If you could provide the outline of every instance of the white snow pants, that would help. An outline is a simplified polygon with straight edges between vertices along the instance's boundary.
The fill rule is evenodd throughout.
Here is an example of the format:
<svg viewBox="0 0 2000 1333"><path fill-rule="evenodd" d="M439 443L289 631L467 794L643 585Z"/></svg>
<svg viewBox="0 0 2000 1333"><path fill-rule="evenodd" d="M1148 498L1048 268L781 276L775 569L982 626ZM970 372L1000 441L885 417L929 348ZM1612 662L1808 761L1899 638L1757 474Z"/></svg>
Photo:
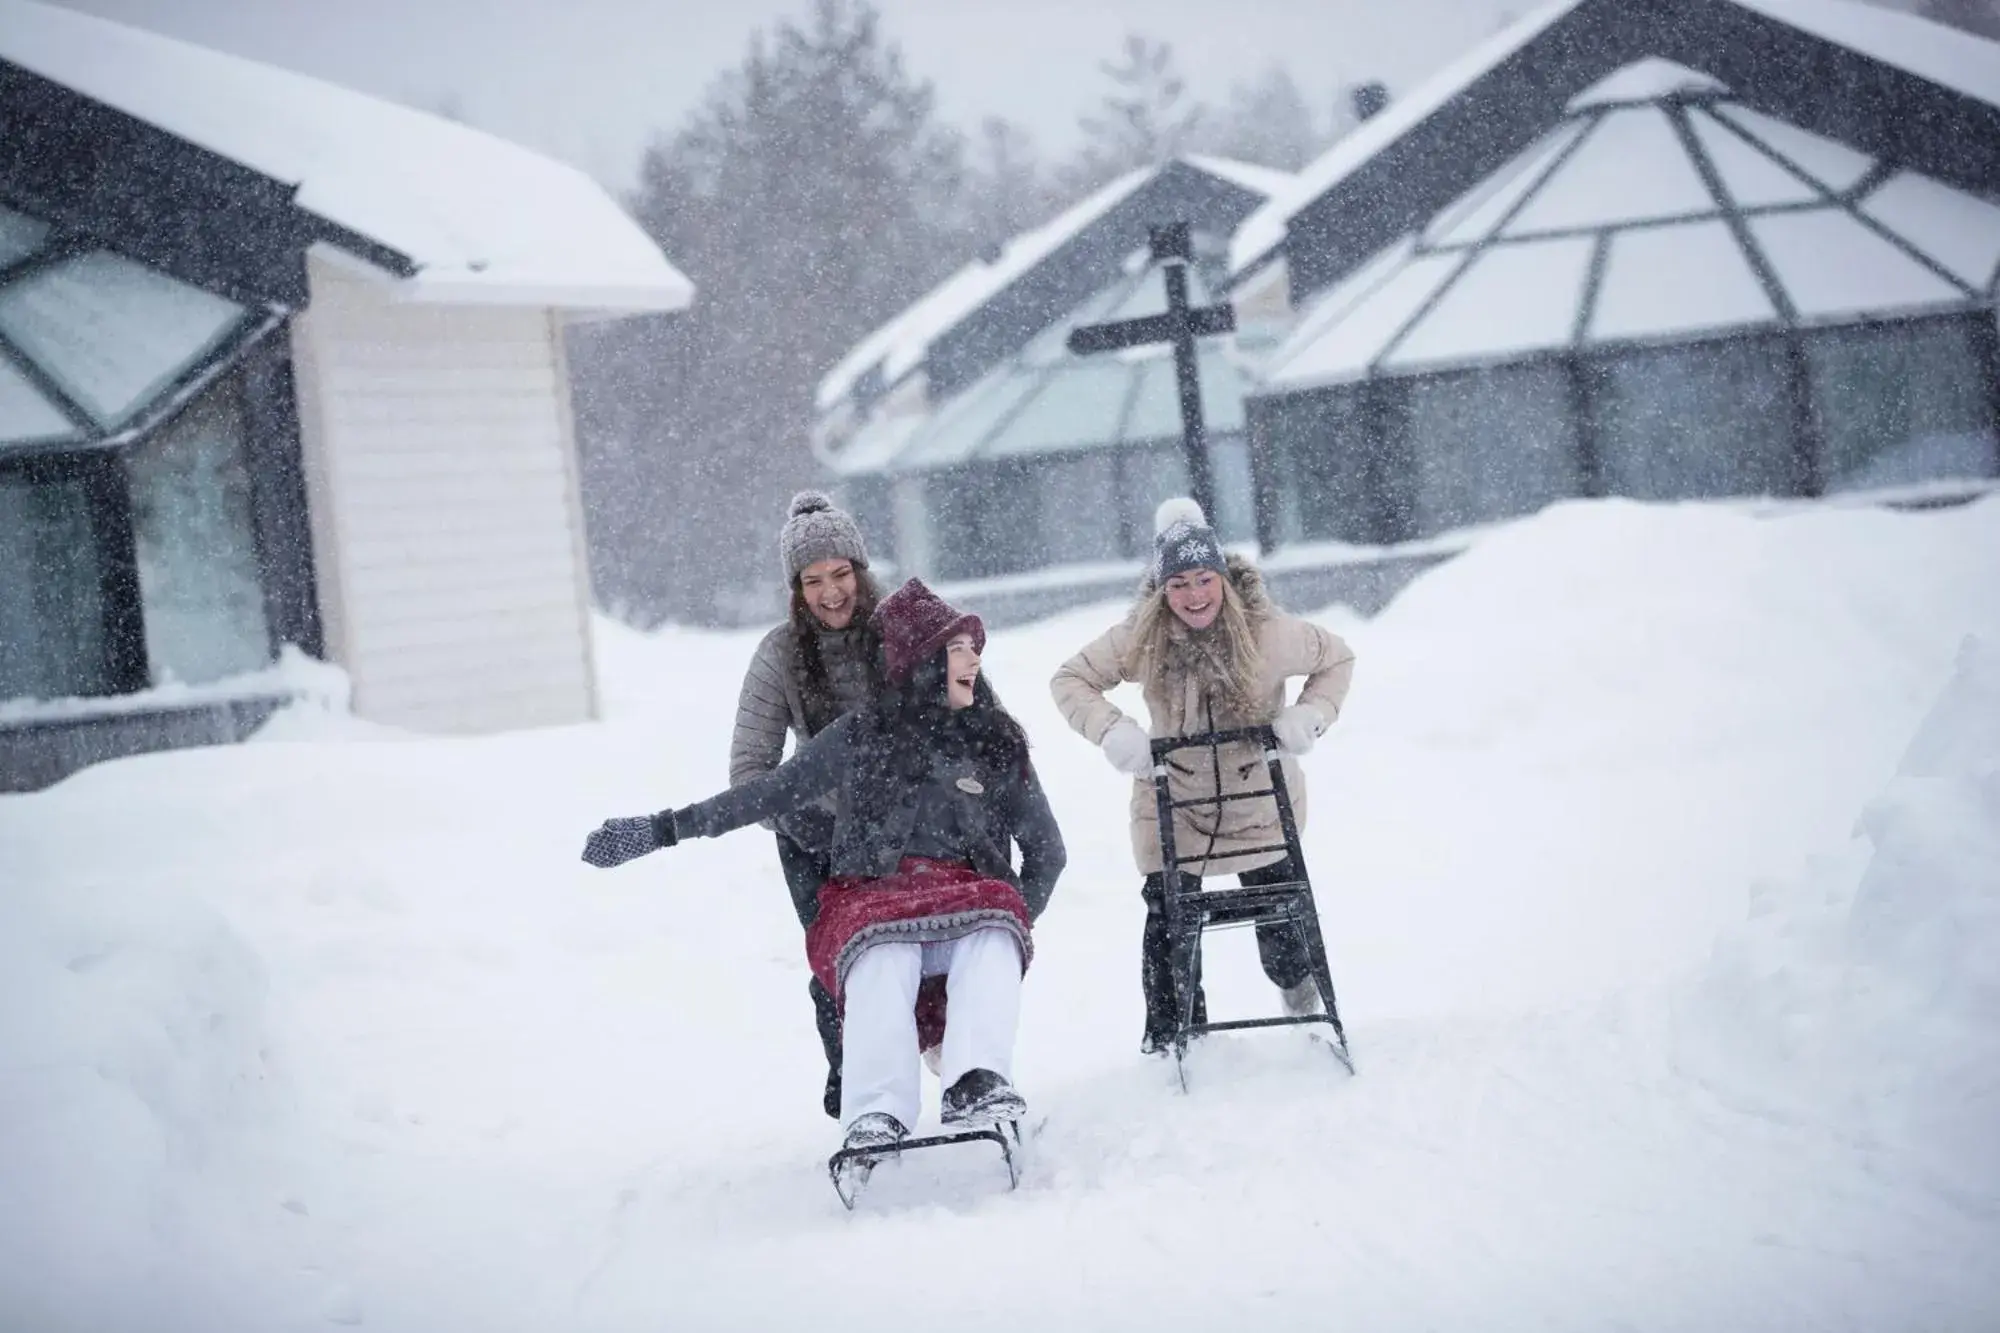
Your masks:
<svg viewBox="0 0 2000 1333"><path fill-rule="evenodd" d="M916 1127L922 1082L914 1006L923 976L946 975L947 1011L940 1063L941 1084L948 1088L969 1069L986 1068L1011 1080L1023 967L1015 937L1001 928L983 928L953 941L930 944L886 942L870 946L851 964L844 986L841 1124L844 1130L863 1114L886 1111L908 1129Z"/></svg>

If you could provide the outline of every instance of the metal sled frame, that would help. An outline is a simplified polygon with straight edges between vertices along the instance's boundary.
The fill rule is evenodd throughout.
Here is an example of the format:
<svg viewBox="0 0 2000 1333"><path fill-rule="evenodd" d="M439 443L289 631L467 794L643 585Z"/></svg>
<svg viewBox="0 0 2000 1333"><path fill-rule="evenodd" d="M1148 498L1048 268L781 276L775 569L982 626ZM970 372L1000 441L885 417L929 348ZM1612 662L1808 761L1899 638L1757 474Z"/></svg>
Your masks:
<svg viewBox="0 0 2000 1333"><path fill-rule="evenodd" d="M829 1159L828 1168L832 1183L843 1204L850 1212L856 1207L860 1194L875 1166L886 1160L896 1159L906 1152L948 1145L983 1141L992 1142L1000 1148L1007 1169L1010 1191L1019 1185L1020 1163L1017 1151L1022 1141L1019 1121L1006 1121L999 1124L915 1138L906 1138L895 1144L873 1148L840 1149ZM858 1168L851 1172L843 1172L844 1167Z"/></svg>
<svg viewBox="0 0 2000 1333"><path fill-rule="evenodd" d="M1170 971L1176 989L1177 1019L1173 1042L1176 1070L1183 1092L1188 1088L1185 1059L1191 1037L1218 1031L1325 1024L1332 1029L1331 1050L1351 1074L1355 1068L1338 1012L1329 964L1275 735L1267 725L1151 741L1163 874L1163 896L1170 947ZM1194 1023L1195 975L1204 931L1272 922L1288 923L1304 949L1322 1002L1322 1014L1232 1020L1198 1024ZM1300 877L1293 881L1220 890L1184 888L1182 865L1207 862L1209 855L1181 857L1176 847L1173 814L1179 807L1214 806L1219 820L1224 802L1275 798L1285 843L1244 849L1229 856L1284 852ZM1214 795L1175 801L1172 794L1166 757L1180 750L1207 749L1219 760L1220 746L1247 741L1259 746L1271 783L1266 789L1223 795L1219 781Z"/></svg>

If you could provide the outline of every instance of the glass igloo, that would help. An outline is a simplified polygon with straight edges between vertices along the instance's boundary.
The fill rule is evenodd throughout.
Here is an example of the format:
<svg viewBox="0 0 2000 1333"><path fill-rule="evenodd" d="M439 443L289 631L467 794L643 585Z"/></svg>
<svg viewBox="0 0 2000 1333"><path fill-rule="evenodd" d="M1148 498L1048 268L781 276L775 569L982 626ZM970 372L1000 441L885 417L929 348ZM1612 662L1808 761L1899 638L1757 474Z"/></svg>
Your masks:
<svg viewBox="0 0 2000 1333"><path fill-rule="evenodd" d="M922 415L886 415L862 429L834 460L851 505L874 529L899 531L905 560L944 580L1001 576L1048 566L1133 561L1150 550L1152 511L1160 500L1187 491L1172 349L1164 343L1088 357L1070 352L1065 341L1074 327L1160 314L1166 307L1164 279L1141 251L1131 256L1123 274L942 405ZM1198 350L1197 363L1217 492L1216 524L1227 539L1247 539L1254 531L1242 409L1246 378L1237 366L1234 340L1207 339ZM1210 242L1188 273L1191 303L1206 305L1218 274L1220 247Z"/></svg>
<svg viewBox="0 0 2000 1333"><path fill-rule="evenodd" d="M2000 205L1742 106L1718 81L1667 61L1632 64L1571 102L1563 122L1411 234L1376 255L1312 305L1264 367L1250 415L1263 442L1280 539L1397 540L1530 511L1563 496L1607 493L1647 498L1750 494L1807 495L1995 474L1999 446L1994 301L2000 258Z"/></svg>

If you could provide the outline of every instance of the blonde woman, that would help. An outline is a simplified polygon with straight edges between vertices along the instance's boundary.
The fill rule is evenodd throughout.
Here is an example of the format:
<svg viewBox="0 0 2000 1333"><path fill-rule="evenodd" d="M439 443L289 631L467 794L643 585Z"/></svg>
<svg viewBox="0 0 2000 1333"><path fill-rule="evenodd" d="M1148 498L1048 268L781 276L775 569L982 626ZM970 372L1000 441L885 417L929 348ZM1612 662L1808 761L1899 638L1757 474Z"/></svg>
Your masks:
<svg viewBox="0 0 2000 1333"><path fill-rule="evenodd" d="M1147 914L1142 940L1141 978L1145 1002L1144 1052L1163 1050L1171 1041L1177 1017L1164 910L1161 842L1152 782L1150 740L1269 724L1286 754L1282 768L1301 829L1307 810L1305 784L1297 760L1337 718L1351 682L1354 654L1338 635L1275 607L1254 564L1225 552L1198 505L1185 498L1166 501L1156 513L1154 564L1129 615L1064 663L1051 682L1056 704L1072 727L1102 750L1116 770L1132 775L1131 831ZM1299 876L1283 851L1247 852L1284 844L1275 800L1267 798L1181 807L1174 812L1176 852L1199 858L1182 866L1183 879L1235 874L1244 885L1282 882ZM1178 801L1254 790L1268 785L1267 769L1255 745L1237 743L1213 752L1186 749L1167 758L1172 797ZM1317 1013L1318 997L1308 961L1288 928L1258 926L1258 949L1265 974L1281 989L1288 1014ZM1151 724L1144 728L1105 697L1122 682L1140 684ZM1207 1021L1199 974L1195 976L1195 1022ZM1302 679L1295 702L1286 703L1287 684Z"/></svg>

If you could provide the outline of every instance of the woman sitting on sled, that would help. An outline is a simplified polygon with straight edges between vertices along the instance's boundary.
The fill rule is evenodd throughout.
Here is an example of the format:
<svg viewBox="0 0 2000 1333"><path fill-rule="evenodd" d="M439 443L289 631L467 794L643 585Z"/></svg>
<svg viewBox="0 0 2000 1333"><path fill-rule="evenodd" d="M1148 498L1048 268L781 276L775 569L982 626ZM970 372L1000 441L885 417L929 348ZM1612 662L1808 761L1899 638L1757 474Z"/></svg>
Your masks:
<svg viewBox="0 0 2000 1333"><path fill-rule="evenodd" d="M893 1148L916 1123L921 1085L915 1003L924 976L944 974L947 1004L940 1070L945 1124L969 1129L1019 1119L1026 1106L1010 1082L1021 978L1032 953L1031 924L1046 906L1065 861L1064 843L1028 756L1026 738L979 672L986 634L978 617L958 613L914 578L881 602L872 617L882 634L886 684L879 698L824 729L777 769L698 804L645 817L608 820L587 839L583 860L604 868L691 837L711 837L804 807L831 791L837 798L830 869L806 943L812 970L843 1008L841 1120L847 1148ZM1022 852L1018 875L1012 861L1012 844Z"/></svg>

